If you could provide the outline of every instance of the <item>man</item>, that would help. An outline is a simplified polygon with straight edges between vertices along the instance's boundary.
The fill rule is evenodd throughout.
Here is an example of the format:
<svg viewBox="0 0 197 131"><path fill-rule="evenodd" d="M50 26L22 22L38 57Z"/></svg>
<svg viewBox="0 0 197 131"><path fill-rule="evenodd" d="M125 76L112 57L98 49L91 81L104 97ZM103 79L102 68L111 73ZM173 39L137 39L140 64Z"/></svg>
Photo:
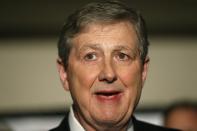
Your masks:
<svg viewBox="0 0 197 131"><path fill-rule="evenodd" d="M197 105L196 103L188 102L180 102L172 105L166 110L164 118L164 125L167 127L175 128L180 129L184 131L197 131Z"/></svg>
<svg viewBox="0 0 197 131"><path fill-rule="evenodd" d="M70 91L73 103L69 113L60 125L54 131L122 131L164 131L171 130L160 127L151 125L137 120L133 117L133 113L138 103L147 74L149 59L147 54L148 50L148 43L144 20L142 19L141 15L132 9L117 1L107 1L99 3L91 3L78 10L68 17L67 21L63 28L61 36L58 44L59 54L59 59L57 60L59 73L64 89Z"/></svg>

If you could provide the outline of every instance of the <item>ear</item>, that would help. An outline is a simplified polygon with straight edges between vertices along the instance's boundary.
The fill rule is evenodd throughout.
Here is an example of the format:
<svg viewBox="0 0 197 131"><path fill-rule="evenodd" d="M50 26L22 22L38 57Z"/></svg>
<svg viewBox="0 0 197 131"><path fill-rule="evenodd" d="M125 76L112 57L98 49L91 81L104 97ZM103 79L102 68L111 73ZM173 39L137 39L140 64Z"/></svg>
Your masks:
<svg viewBox="0 0 197 131"><path fill-rule="evenodd" d="M146 58L143 65L142 66L142 82L143 86L147 77L148 68L150 59L148 58L150 57L146 57Z"/></svg>
<svg viewBox="0 0 197 131"><path fill-rule="evenodd" d="M59 57L56 62L57 64L57 68L59 73L60 79L65 90L68 91L69 90L69 86L68 82L67 73L64 67L64 65L61 59Z"/></svg>

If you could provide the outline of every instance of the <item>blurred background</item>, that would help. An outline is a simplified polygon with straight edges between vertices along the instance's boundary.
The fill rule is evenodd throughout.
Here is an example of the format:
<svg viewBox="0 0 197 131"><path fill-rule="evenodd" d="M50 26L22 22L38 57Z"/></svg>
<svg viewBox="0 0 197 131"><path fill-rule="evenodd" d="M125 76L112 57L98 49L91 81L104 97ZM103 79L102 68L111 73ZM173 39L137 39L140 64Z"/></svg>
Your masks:
<svg viewBox="0 0 197 131"><path fill-rule="evenodd" d="M58 36L65 19L67 15L77 8L93 0L16 0L1 0L0 3L0 119L0 126L5 129L8 127L14 130L26 130L26 128L34 130L41 129L46 129L52 127L58 123L63 116L63 112L70 106L71 102L69 94L65 92L61 85L56 67L57 49L56 45L58 40ZM148 0L122 0L129 5L140 10L146 20L149 34L149 39L151 44L149 54L150 58L150 62L148 78L144 87L141 99L137 111L139 117L144 114L152 121L158 124L162 124L162 111L168 106L178 101L197 101L196 75L197 61L197 1L193 0Z"/></svg>

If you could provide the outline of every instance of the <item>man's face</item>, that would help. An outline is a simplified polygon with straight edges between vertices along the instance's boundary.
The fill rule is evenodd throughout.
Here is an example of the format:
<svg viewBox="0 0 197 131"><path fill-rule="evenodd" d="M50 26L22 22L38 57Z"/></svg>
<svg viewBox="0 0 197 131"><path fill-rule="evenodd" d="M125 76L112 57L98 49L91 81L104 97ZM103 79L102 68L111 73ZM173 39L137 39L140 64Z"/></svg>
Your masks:
<svg viewBox="0 0 197 131"><path fill-rule="evenodd" d="M138 39L134 28L130 23L126 22L121 22L109 25L97 24L91 24L87 27L72 40L72 47L69 58L68 64L68 68L64 70L61 64L59 70L62 82L65 89L70 91L74 103L74 107L76 112L76 116L80 121L84 122L84 120L88 123L93 124L97 123L97 125L108 124L108 125L113 124L120 125L128 121L132 114L134 109L138 102L141 93L142 87L146 77L147 67L148 62L143 65L141 64L138 47L137 46Z"/></svg>

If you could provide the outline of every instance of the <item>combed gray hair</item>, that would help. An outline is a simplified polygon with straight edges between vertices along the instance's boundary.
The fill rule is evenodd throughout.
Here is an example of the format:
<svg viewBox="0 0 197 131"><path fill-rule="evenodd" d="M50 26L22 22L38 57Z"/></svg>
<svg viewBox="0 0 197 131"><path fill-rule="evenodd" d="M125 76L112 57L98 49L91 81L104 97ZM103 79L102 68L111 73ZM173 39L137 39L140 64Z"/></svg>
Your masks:
<svg viewBox="0 0 197 131"><path fill-rule="evenodd" d="M72 46L71 41L72 38L77 34L90 23L98 23L107 24L117 22L125 21L129 21L134 27L136 31L136 33L138 37L139 44L138 44L140 56L142 62L143 64L145 60L148 53L148 45L149 45L146 28L145 22L143 18L139 12L134 10L134 9L128 7L119 1L107 1L103 2L93 3L88 4L81 8L81 9L77 10L67 18L66 22L63 27L60 36L58 44L58 54L63 63L65 68L67 68L68 60L70 52Z"/></svg>

